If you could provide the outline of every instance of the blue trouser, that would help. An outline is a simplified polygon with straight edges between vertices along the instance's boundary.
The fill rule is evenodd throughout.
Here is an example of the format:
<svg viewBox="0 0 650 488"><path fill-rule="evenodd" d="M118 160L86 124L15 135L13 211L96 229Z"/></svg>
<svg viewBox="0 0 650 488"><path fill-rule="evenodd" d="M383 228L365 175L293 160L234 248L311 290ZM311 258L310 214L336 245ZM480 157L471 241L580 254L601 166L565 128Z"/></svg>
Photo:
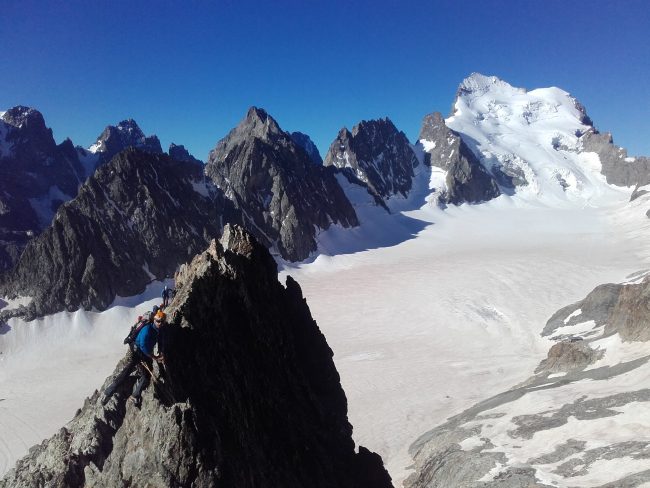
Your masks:
<svg viewBox="0 0 650 488"><path fill-rule="evenodd" d="M149 384L150 378L149 379L150 374L141 363L145 362L151 371L152 363L152 359L142 353L138 348L134 346L134 349L129 352L128 360L125 366L115 379L106 389L104 393L108 398L112 395L120 384L129 376L134 369L137 369L138 377L133 389L132 396L136 398L140 397L143 390Z"/></svg>

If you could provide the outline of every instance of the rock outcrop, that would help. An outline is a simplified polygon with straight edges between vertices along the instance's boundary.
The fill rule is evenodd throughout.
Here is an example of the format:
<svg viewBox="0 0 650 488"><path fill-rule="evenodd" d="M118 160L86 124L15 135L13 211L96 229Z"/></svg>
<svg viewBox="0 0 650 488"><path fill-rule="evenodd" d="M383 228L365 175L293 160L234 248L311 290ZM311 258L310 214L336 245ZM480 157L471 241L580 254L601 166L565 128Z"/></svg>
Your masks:
<svg viewBox="0 0 650 488"><path fill-rule="evenodd" d="M0 294L7 296L31 296L33 300L27 309L19 309L10 313L24 315L29 318L62 310L75 310L79 307L105 309L117 296L129 296L141 293L151 280L171 277L181 263L207 245L210 239L219 234L221 218L226 212L226 203L216 188L204 178L201 165L178 162L165 155L154 155L130 148L119 154L98 169L81 188L77 197L59 208L50 227L28 244L14 269L0 279Z"/></svg>
<svg viewBox="0 0 650 488"><path fill-rule="evenodd" d="M324 161L324 166L333 166L343 173L350 182L365 185L369 193L382 202L394 195L408 196L413 184L414 170L418 163L417 157L404 133L398 130L388 118L378 120L362 121L353 127L351 132L346 128L342 128L330 147Z"/></svg>
<svg viewBox="0 0 650 488"><path fill-rule="evenodd" d="M547 372L552 373L567 372L575 370L581 370L592 364L602 357L604 351L598 351L591 348L583 341L563 341L555 344L551 347L545 360L543 360L535 371L535 373Z"/></svg>
<svg viewBox="0 0 650 488"><path fill-rule="evenodd" d="M590 322L593 329L603 328L603 334L607 336L618 333L624 341L650 341L650 277L645 277L640 283L632 284L606 284L598 286L582 300L559 310L548 320L542 335L549 336L557 334L557 330L564 326L570 326L580 323Z"/></svg>
<svg viewBox="0 0 650 488"><path fill-rule="evenodd" d="M266 246L275 248L286 260L297 261L307 258L316 248L315 236L319 229L328 229L333 223L346 227L358 226L358 221L355 212L331 171L313 163L303 148L298 146L288 133L281 130L276 121L263 110L252 107L242 121L210 153L205 172L234 204L241 213L241 223L255 235Z"/></svg>
<svg viewBox="0 0 650 488"><path fill-rule="evenodd" d="M72 421L52 438L34 447L0 483L1 488L44 486L58 488L134 486L165 487L293 487L388 488L392 484L378 456L361 447L355 454L344 394L332 358L332 353L309 311L298 284L289 277L285 288L278 282L276 266L268 251L240 228L227 226L220 242L213 241L207 250L179 269L176 279L178 293L168 309L169 324L165 328L166 376L145 390L140 411L126 400L133 383L124 384L103 408L98 392L88 399Z"/></svg>
<svg viewBox="0 0 650 488"><path fill-rule="evenodd" d="M612 135L609 133L600 133L594 129L588 131L581 137L582 151L587 152L593 152L598 154L601 164L601 171L609 184L621 186L644 186L650 184L650 158L646 157L629 157L626 150L614 144Z"/></svg>
<svg viewBox="0 0 650 488"><path fill-rule="evenodd" d="M319 165L323 165L323 160L318 149L314 143L308 135L300 132L292 132L291 135L292 140L306 151L309 156L314 163Z"/></svg>
<svg viewBox="0 0 650 488"><path fill-rule="evenodd" d="M496 180L483 166L475 155L458 134L447 127L443 118L439 112L435 112L424 117L419 137L419 141L425 153L425 163L440 168L446 172L444 188L439 199L440 202L458 205L462 203L478 203L495 198L501 194Z"/></svg>
<svg viewBox="0 0 650 488"><path fill-rule="evenodd" d="M58 146L55 142L51 129L47 128L41 113L32 108L17 106L5 112L0 119L0 271L8 269L14 265L28 241L48 226L56 210L64 202L74 197L77 193L78 187L85 179L84 171L72 142L67 139Z"/></svg>

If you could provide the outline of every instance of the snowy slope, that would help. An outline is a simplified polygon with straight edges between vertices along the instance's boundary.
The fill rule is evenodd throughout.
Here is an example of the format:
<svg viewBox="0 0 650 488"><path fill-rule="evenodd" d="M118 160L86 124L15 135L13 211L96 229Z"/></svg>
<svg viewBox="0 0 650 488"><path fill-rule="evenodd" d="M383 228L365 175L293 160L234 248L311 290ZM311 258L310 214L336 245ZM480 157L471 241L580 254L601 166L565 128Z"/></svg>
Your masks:
<svg viewBox="0 0 650 488"><path fill-rule="evenodd" d="M611 187L606 184L604 176L600 174L600 162L596 154L581 152L580 136L592 127L582 106L565 91L554 87L527 91L522 88L516 88L497 78L474 73L462 82L459 89L452 116L446 119L447 126L459 133L465 142L478 156L485 167L495 175L503 187L507 187L506 180L526 181L510 190L520 198L556 204L574 202L586 205L595 204L611 195Z"/></svg>
<svg viewBox="0 0 650 488"><path fill-rule="evenodd" d="M642 242L634 230L638 213L628 212L627 195L623 195L616 206L604 208L558 208L530 204L505 196L479 206L450 207L443 211L425 203L421 209L390 215L369 206L360 214L361 228L349 230L333 229L318 236L324 253L308 264L285 265L285 272L300 282L313 314L331 345L349 403L349 416L356 441L380 453L395 481L401 482L408 475L411 462L407 447L421 434L493 393L503 391L528 378L550 346L550 341L540 335L546 321L559 307L578 299L601 282L622 280L626 275L647 266ZM625 228L612 221L624 216Z"/></svg>

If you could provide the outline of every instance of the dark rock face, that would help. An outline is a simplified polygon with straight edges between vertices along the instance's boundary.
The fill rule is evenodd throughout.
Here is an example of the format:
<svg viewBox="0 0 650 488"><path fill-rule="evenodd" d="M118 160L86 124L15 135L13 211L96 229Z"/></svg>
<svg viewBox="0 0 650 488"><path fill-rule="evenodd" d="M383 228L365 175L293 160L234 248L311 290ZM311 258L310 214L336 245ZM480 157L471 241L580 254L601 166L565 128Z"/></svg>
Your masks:
<svg viewBox="0 0 650 488"><path fill-rule="evenodd" d="M597 153L600 159L602 166L601 173L605 175L608 183L620 186L642 186L650 184L650 158L644 157L629 158L625 149L615 145L611 134L607 133L600 133L594 129L587 132L581 137L582 147L584 152L593 152Z"/></svg>
<svg viewBox="0 0 650 488"><path fill-rule="evenodd" d="M38 486L65 487L91 486L96 487L133 486L168 487L315 487L386 488L392 485L379 457L363 448L355 455L345 396L332 360L332 353L309 311L298 284L289 277L285 288L278 282L275 263L266 249L240 228L227 226L220 244L214 240L207 250L182 267L176 277L178 293L168 309L169 324L165 330L167 376L145 390L140 411L126 401L132 385L124 384L103 408L98 393L89 398L74 420L53 437L34 447L0 483L1 488Z"/></svg>
<svg viewBox="0 0 650 488"><path fill-rule="evenodd" d="M253 107L239 125L217 144L216 148L210 152L206 173L234 204L241 213L241 223L268 247L276 247L284 259L297 261L307 258L311 252L316 250L315 236L318 229L326 229L335 222L345 227L358 226L356 214L331 171L313 164L306 152L293 141L289 134L281 130L276 121L263 110Z"/></svg>
<svg viewBox="0 0 650 488"><path fill-rule="evenodd" d="M18 106L6 111L0 120L0 272L13 266L27 243L32 237L40 233L50 222L58 206L76 195L78 187L84 179L84 172L74 147L70 141L66 140L59 145L55 143L51 129L47 128L42 115L32 108Z"/></svg>
<svg viewBox="0 0 650 488"><path fill-rule="evenodd" d="M96 143L89 149L100 156L97 165L110 160L117 154L123 150L130 147L137 148L145 152L156 154L162 154L162 148L159 140L156 135L150 136L145 136L141 129L133 119L129 119L120 122L117 126L107 126L97 139Z"/></svg>
<svg viewBox="0 0 650 488"><path fill-rule="evenodd" d="M199 164L203 164L203 162L193 156L187 151L183 145L178 145L172 143L169 148L168 153L171 158L180 161L190 162Z"/></svg>
<svg viewBox="0 0 650 488"><path fill-rule="evenodd" d="M478 203L495 198L501 194L499 187L495 179L483 166L478 159L457 133L447 127L443 118L439 112L435 112L424 117L419 139L425 152L425 163L447 171L446 182L446 190L441 198L442 203L447 203L458 205L465 202L472 203Z"/></svg>
<svg viewBox="0 0 650 488"><path fill-rule="evenodd" d="M340 170L352 182L357 184L359 180L367 187L370 194L378 199L383 200L397 194L406 197L413 185L414 169L419 162L408 140L402 131L398 131L389 118L376 120L363 121L353 127L352 133L343 127L331 145L324 162L325 166L332 166Z"/></svg>
<svg viewBox="0 0 650 488"><path fill-rule="evenodd" d="M292 132L291 135L292 140L306 151L309 156L314 163L318 165L323 165L323 160L316 146L313 142L308 135L300 132Z"/></svg>
<svg viewBox="0 0 650 488"><path fill-rule="evenodd" d="M145 285L155 278L171 277L179 264L204 247L209 240L220 232L219 216L225 213L225 203L216 189L204 179L201 166L176 161L165 155L152 155L133 149L128 149L100 167L81 188L77 197L59 208L51 226L27 246L15 268L0 281L0 293L11 296L18 295L35 297L29 309L14 311L29 318L62 310L75 310L79 307L105 309L117 295L130 296L143 292Z"/></svg>

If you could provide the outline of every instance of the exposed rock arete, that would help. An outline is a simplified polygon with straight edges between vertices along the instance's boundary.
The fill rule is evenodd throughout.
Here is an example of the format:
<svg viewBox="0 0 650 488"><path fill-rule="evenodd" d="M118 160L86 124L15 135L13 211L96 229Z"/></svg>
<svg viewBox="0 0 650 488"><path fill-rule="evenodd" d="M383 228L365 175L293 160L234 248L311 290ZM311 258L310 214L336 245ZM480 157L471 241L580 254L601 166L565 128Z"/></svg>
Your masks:
<svg viewBox="0 0 650 488"><path fill-rule="evenodd" d="M145 390L140 411L127 400L133 381L124 384L103 408L99 392L90 397L72 421L57 434L31 450L0 483L1 488L42 486L67 488L132 486L165 487L314 487L387 488L392 485L379 457L363 448L356 454L347 417L347 402L328 346L311 315L297 283L288 277L286 288L278 282L275 263L266 249L239 227L226 226L221 242L213 241L207 250L182 267L176 275L178 294L167 309L169 321L165 333L167 376Z"/></svg>

